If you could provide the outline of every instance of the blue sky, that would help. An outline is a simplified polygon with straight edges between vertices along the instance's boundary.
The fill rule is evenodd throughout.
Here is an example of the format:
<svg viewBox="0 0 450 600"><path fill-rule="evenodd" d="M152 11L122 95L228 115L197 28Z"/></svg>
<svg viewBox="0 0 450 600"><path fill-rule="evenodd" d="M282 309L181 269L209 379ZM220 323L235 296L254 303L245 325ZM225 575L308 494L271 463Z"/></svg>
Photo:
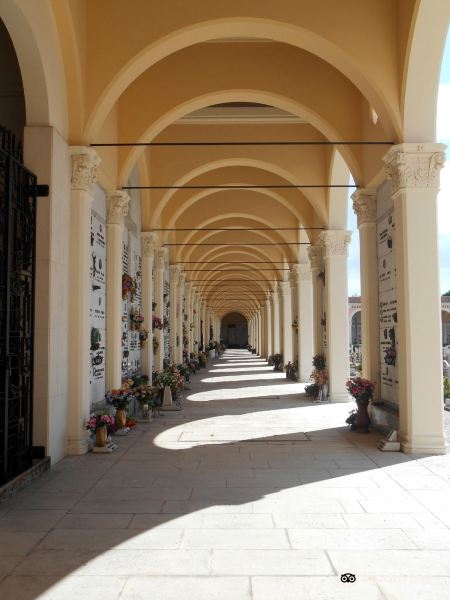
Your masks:
<svg viewBox="0 0 450 600"><path fill-rule="evenodd" d="M438 102L437 123L437 141L447 144L447 160L445 168L441 172L441 190L438 197L439 213L438 217L439 223L440 265L441 290L442 294L450 289L450 31L449 33L443 59L440 82ZM352 240L349 251L348 275L349 279L349 295L360 295L359 237L356 218L353 212L350 197L354 189L351 189L349 195L348 226L353 232Z"/></svg>

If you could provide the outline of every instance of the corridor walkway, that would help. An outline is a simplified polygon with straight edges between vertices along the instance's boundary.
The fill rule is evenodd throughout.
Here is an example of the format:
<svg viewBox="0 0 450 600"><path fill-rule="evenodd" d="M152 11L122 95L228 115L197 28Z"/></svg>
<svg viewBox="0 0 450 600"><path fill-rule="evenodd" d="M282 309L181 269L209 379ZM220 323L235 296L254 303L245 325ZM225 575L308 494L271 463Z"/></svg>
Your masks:
<svg viewBox="0 0 450 600"><path fill-rule="evenodd" d="M413 460L400 453L380 453L376 448L378 434L356 435L342 425L352 404L312 405L301 393L304 385L286 381L284 373L274 373L267 363L245 351L230 350L195 376L184 396L184 411L168 413L117 441L120 447L113 455L89 455L67 458L0 508L0 599L91 600L294 600L447 598L450 587L450 457L433 457ZM356 583L341 583L340 574L355 573Z"/></svg>

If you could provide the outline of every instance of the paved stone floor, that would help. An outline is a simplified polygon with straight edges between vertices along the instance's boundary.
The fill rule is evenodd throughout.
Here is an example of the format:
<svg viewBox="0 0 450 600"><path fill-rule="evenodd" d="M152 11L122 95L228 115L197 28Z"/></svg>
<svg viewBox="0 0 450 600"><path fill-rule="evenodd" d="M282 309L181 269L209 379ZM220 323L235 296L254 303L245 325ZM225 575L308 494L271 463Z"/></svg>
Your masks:
<svg viewBox="0 0 450 600"><path fill-rule="evenodd" d="M194 377L181 412L171 412L119 439L120 449L110 455L90 455L68 458L0 508L0 598L7 600L51 599L112 600L228 600L437 599L450 598L450 456L411 459L403 454L377 451L378 434L358 435L341 426L352 405L313 405L300 395L303 385L285 381L283 374L275 373L264 362L243 351L231 351ZM341 583L340 574L355 573L356 583Z"/></svg>

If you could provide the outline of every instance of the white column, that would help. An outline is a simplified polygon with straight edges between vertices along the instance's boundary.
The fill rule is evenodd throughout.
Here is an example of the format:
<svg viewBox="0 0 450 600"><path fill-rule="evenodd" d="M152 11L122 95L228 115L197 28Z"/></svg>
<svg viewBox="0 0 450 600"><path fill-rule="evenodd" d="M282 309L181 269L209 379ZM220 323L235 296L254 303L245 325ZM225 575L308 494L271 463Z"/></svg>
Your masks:
<svg viewBox="0 0 450 600"><path fill-rule="evenodd" d="M167 257L167 249L163 248L157 248L155 252L155 263L154 267L155 285L155 297L154 301L156 302L155 315L163 321L164 315L163 295L164 293L164 274ZM154 362L155 368L158 372L163 369L164 350L164 330L158 330L160 329L154 331L154 336L158 343L158 347L154 355Z"/></svg>
<svg viewBox="0 0 450 600"><path fill-rule="evenodd" d="M186 275L181 272L178 284L177 293L177 332L178 344L176 347L176 360L177 364L183 363L183 357L182 353L183 349L183 324L184 320L183 309L183 302L185 291L185 283Z"/></svg>
<svg viewBox="0 0 450 600"><path fill-rule="evenodd" d="M154 300L153 293L154 282L153 281L154 257L157 238L157 234L150 232L142 232L141 237L142 261L142 312L144 319L144 328L148 330L149 336L141 351L142 365L142 372L151 379L154 363L153 343L152 322L153 311L152 306Z"/></svg>
<svg viewBox="0 0 450 600"><path fill-rule="evenodd" d="M260 355L261 357L265 357L267 352L267 341L266 334L265 321L266 317L265 304L261 305L259 310L261 329L260 328L261 336L261 350Z"/></svg>
<svg viewBox="0 0 450 600"><path fill-rule="evenodd" d="M313 343L313 304L312 273L310 263L297 264L297 288L299 324L298 347L299 361L298 380L304 382L308 382L312 368L312 361L314 352Z"/></svg>
<svg viewBox="0 0 450 600"><path fill-rule="evenodd" d="M326 283L325 289L326 293L326 312L327 348L327 362L329 377L329 396L331 401L344 402L350 400L346 387L346 382L349 377L349 350L348 327L348 297L347 266L348 248L351 238L351 232L340 230L327 230L320 233L320 237L324 250L325 273Z"/></svg>
<svg viewBox="0 0 450 600"><path fill-rule="evenodd" d="M263 354L263 347L262 326L262 317L261 310L259 307L257 315L258 322L257 320L258 326L257 334L258 338L258 347L257 352L261 357Z"/></svg>
<svg viewBox="0 0 450 600"><path fill-rule="evenodd" d="M178 322L177 311L178 285L181 272L179 265L170 265L170 290L169 294L170 308L169 314L170 342L170 360L174 362L177 360L176 354L177 320Z"/></svg>
<svg viewBox="0 0 450 600"><path fill-rule="evenodd" d="M298 287L298 265L294 265L289 275L289 280L291 292L291 330L292 352L292 356L294 361L299 360L298 337L298 332L292 325L295 320L299 321L299 310Z"/></svg>
<svg viewBox="0 0 450 600"><path fill-rule="evenodd" d="M278 290L277 287L271 295L272 301L272 320L273 326L272 335L273 353L276 354L281 353L280 338L280 316L278 294Z"/></svg>
<svg viewBox="0 0 450 600"><path fill-rule="evenodd" d="M54 127L38 126L24 128L24 161L28 168L37 175L38 183L49 184L49 195L38 199L36 207L35 315L34 332L33 413L33 445L45 447L45 455L50 457L53 465L66 455L70 415L70 403L75 397L70 397L69 364L72 345L68 329L70 314L71 292L70 266L71 191L72 163L68 145ZM50 415L59 415L51 419Z"/></svg>
<svg viewBox="0 0 450 600"><path fill-rule="evenodd" d="M195 314L194 315L194 353L198 354L201 343L200 328L200 307L201 301L200 296L197 291L194 296L194 310Z"/></svg>
<svg viewBox="0 0 450 600"><path fill-rule="evenodd" d="M187 343L187 347L186 347L188 354L191 352L191 347L192 331L190 328L190 324L192 321L192 306L191 302L192 296L192 284L189 282L185 282L185 312L186 318L183 317L186 331Z"/></svg>
<svg viewBox="0 0 450 600"><path fill-rule="evenodd" d="M203 351L205 351L207 342L206 325L206 305L205 301L202 300L201 305L201 310L202 332L203 332L202 339Z"/></svg>
<svg viewBox="0 0 450 600"><path fill-rule="evenodd" d="M437 193L439 186L439 173L445 162L445 144L416 144L408 143L392 147L385 157L388 178L391 179L396 231L395 242L399 356L398 362L400 405L400 429L402 449L406 452L419 453L442 454L447 451L443 425L443 395L441 341L441 321L437 213Z"/></svg>
<svg viewBox="0 0 450 600"><path fill-rule="evenodd" d="M269 298L265 301L266 311L266 319L267 341L267 358L273 354L272 343L272 316L271 303Z"/></svg>
<svg viewBox="0 0 450 600"><path fill-rule="evenodd" d="M289 281L285 281L280 283L281 296L283 309L282 310L282 344L283 363L286 364L293 361L292 344L292 314L291 291L291 286Z"/></svg>
<svg viewBox="0 0 450 600"><path fill-rule="evenodd" d="M307 250L311 266L312 289L313 299L313 348L314 354L323 354L323 333L321 321L323 317L322 302L322 298L323 284L319 277L319 273L323 271L322 252L322 247L317 245L310 245Z"/></svg>
<svg viewBox="0 0 450 600"><path fill-rule="evenodd" d="M126 191L116 190L108 193L107 243L107 258L106 262L107 272L106 317L106 390L116 389L121 386L122 378L122 315L123 311L122 288L122 259L124 220L128 213L130 198Z"/></svg>
<svg viewBox="0 0 450 600"><path fill-rule="evenodd" d="M377 215L376 190L359 189L352 194L354 212L357 214L360 243L360 268L361 290L361 324L362 346L362 376L376 383L374 395L375 400L380 398L380 333L378 281L378 264ZM351 331L351 319L348 330Z"/></svg>
<svg viewBox="0 0 450 600"><path fill-rule="evenodd" d="M91 208L93 197L93 191L97 170L100 160L96 152L92 148L75 146L70 148L72 163L70 229L71 244L70 251L70 312L68 320L70 344L69 367L69 431L67 453L77 455L85 453L88 449L88 436L84 426L90 411L89 383L90 379L90 309L91 295L90 264L91 260L90 251Z"/></svg>

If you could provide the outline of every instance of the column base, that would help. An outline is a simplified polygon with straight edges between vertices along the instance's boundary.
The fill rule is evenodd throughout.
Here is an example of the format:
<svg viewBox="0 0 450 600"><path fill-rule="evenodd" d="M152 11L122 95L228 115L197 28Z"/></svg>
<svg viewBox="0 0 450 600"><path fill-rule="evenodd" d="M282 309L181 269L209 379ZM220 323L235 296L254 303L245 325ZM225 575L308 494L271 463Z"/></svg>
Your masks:
<svg viewBox="0 0 450 600"><path fill-rule="evenodd" d="M68 438L67 447L67 455L82 455L86 453L90 450L90 441L89 437L85 436L84 437Z"/></svg>
<svg viewBox="0 0 450 600"><path fill-rule="evenodd" d="M410 438L407 436L401 435L402 440L401 445L401 451L407 454L418 454L439 455L443 455L447 454L448 448L445 437L440 435L436 436L414 436Z"/></svg>
<svg viewBox="0 0 450 600"><path fill-rule="evenodd" d="M335 393L331 392L328 398L330 402L343 403L347 403L353 401L352 397L347 393Z"/></svg>

